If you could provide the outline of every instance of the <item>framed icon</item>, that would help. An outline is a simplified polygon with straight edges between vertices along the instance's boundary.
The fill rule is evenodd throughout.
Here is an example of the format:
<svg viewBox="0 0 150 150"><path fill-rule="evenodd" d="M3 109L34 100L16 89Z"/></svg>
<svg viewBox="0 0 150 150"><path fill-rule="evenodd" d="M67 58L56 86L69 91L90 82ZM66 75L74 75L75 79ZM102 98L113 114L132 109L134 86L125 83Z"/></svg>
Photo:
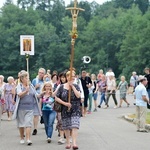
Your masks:
<svg viewBox="0 0 150 150"><path fill-rule="evenodd" d="M34 55L34 36L32 35L20 35L20 55L24 55L29 54L30 55Z"/></svg>

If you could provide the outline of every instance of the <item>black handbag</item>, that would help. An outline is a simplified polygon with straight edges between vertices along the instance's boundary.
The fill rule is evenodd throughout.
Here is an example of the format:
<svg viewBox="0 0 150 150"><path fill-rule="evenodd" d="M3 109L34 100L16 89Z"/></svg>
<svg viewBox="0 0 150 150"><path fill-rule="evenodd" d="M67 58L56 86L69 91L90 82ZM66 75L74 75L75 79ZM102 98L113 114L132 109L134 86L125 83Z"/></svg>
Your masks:
<svg viewBox="0 0 150 150"><path fill-rule="evenodd" d="M44 122L43 116L41 116L40 123L43 124Z"/></svg>
<svg viewBox="0 0 150 150"><path fill-rule="evenodd" d="M147 109L150 109L150 103L147 102Z"/></svg>

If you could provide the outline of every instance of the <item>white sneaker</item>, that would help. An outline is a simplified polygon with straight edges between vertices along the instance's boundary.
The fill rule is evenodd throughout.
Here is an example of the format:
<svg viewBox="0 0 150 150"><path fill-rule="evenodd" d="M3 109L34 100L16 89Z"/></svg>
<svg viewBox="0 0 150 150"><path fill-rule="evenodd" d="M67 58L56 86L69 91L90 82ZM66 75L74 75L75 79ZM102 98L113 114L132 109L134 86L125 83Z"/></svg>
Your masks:
<svg viewBox="0 0 150 150"><path fill-rule="evenodd" d="M51 138L47 138L47 142L50 143L51 143Z"/></svg>
<svg viewBox="0 0 150 150"><path fill-rule="evenodd" d="M32 145L32 142L30 140L27 140L27 145L30 145L28 146Z"/></svg>
<svg viewBox="0 0 150 150"><path fill-rule="evenodd" d="M24 144L25 143L24 139L21 139L20 142L20 144Z"/></svg>
<svg viewBox="0 0 150 150"><path fill-rule="evenodd" d="M109 107L106 105L102 108L107 109Z"/></svg>
<svg viewBox="0 0 150 150"><path fill-rule="evenodd" d="M114 106L114 109L118 108L118 106Z"/></svg>
<svg viewBox="0 0 150 150"><path fill-rule="evenodd" d="M64 144L65 142L66 141L62 138L61 137L58 141L59 144Z"/></svg>

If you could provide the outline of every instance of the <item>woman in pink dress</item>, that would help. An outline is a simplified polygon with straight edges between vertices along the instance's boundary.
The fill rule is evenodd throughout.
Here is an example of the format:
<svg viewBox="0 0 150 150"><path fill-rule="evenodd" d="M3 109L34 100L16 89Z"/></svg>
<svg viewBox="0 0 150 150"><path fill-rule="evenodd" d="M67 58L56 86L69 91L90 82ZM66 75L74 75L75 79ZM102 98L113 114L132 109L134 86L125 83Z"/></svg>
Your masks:
<svg viewBox="0 0 150 150"><path fill-rule="evenodd" d="M4 80L4 76L2 75L0 75L0 136L1 134L1 117L4 110L4 103L5 105L4 98L4 84L5 86Z"/></svg>
<svg viewBox="0 0 150 150"><path fill-rule="evenodd" d="M5 106L4 93L4 85L5 87L4 76L2 75L0 75L0 115L5 112ZM0 118L1 118L1 117L0 116Z"/></svg>
<svg viewBox="0 0 150 150"><path fill-rule="evenodd" d="M8 120L11 120L12 114L12 113L14 110L14 106L13 102L15 95L15 89L14 78L10 76L7 78L8 83L5 84L4 89L4 96L6 105L6 109L8 118Z"/></svg>
<svg viewBox="0 0 150 150"><path fill-rule="evenodd" d="M103 71L104 70L100 69L98 75L97 76L97 80L100 81L101 81L101 80L104 75Z"/></svg>

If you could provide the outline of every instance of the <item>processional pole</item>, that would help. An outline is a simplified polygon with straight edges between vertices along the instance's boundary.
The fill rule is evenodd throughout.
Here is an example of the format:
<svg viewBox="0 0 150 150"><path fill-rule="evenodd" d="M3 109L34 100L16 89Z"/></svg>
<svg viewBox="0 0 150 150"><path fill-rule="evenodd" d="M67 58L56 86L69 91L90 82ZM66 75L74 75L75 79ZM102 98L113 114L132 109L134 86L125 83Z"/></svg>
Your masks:
<svg viewBox="0 0 150 150"><path fill-rule="evenodd" d="M65 10L69 10L71 11L72 19L72 30L70 34L71 38L71 49L70 64L70 82L72 79L73 66L74 56L74 49L75 41L78 36L77 27L77 19L79 12L79 11L83 11L85 10L81 8L77 8L77 0L74 0L74 7L65 8L67 9ZM71 100L71 87L69 87L69 92L68 101L70 104Z"/></svg>
<svg viewBox="0 0 150 150"><path fill-rule="evenodd" d="M26 60L26 64L28 75L29 73L29 57L30 55L26 53L25 56Z"/></svg>

